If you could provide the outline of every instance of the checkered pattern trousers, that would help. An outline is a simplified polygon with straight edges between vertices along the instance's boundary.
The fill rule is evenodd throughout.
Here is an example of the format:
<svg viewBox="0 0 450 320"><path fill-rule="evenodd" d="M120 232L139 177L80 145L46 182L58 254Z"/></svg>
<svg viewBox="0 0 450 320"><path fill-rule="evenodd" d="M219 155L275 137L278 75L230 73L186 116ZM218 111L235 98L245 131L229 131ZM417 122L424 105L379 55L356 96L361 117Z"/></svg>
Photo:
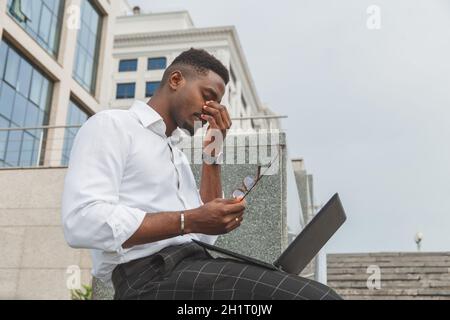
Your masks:
<svg viewBox="0 0 450 320"><path fill-rule="evenodd" d="M165 248L159 252L150 256L119 265L113 270L112 279L115 291L114 299L127 300L250 300L289 300L296 299L309 300L342 299L334 291L326 286L314 281L280 271L273 270L231 258L214 258L204 248L193 242Z"/></svg>

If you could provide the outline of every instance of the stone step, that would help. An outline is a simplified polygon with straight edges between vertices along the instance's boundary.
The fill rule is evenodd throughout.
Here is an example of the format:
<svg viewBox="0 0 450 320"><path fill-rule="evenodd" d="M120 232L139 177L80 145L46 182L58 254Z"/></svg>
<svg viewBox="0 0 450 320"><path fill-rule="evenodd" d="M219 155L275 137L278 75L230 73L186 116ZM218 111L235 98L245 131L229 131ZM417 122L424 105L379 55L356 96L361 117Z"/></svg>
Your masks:
<svg viewBox="0 0 450 320"><path fill-rule="evenodd" d="M375 265L381 268L384 267L445 267L450 268L450 261L446 262L434 261L400 261L395 260L391 261L384 261L362 262L327 262L327 268L366 268L370 266Z"/></svg>
<svg viewBox="0 0 450 320"><path fill-rule="evenodd" d="M387 280L382 278L380 283L382 289L401 288L409 288L413 289L426 288L437 288L450 289L450 281L424 280ZM338 281L335 280L331 281L327 281L328 285L333 288L347 288L352 289L359 288L368 289L367 284L367 280L355 281L348 280L346 281Z"/></svg>
<svg viewBox="0 0 450 320"><path fill-rule="evenodd" d="M327 278L329 282L330 281L335 281L333 280L340 281L352 280L359 281L367 281L367 280L370 275L371 274L363 274L328 274ZM382 274L382 279L389 280L419 280L421 279L421 275L413 274ZM449 278L450 280L450 275Z"/></svg>
<svg viewBox="0 0 450 320"><path fill-rule="evenodd" d="M381 296L372 296L360 295L356 296L354 295L350 295L348 296L341 296L346 300L450 300L448 297L434 296Z"/></svg>
<svg viewBox="0 0 450 320"><path fill-rule="evenodd" d="M359 289L339 289L335 291L344 296L405 296L437 296L446 297L450 300L450 289L443 289L439 290L433 289L383 289L379 290Z"/></svg>
<svg viewBox="0 0 450 320"><path fill-rule="evenodd" d="M433 257L450 257L450 252L419 252L421 253L415 252L382 252L380 253L354 253L346 254L348 253L338 254L327 254L327 257L331 259L336 258L355 258L378 257Z"/></svg>
<svg viewBox="0 0 450 320"><path fill-rule="evenodd" d="M436 274L449 273L450 268L440 267L386 267L381 269L382 274L394 274L398 273L417 274ZM327 274L367 274L367 268L327 268Z"/></svg>
<svg viewBox="0 0 450 320"><path fill-rule="evenodd" d="M422 280L420 279L427 280L446 281L450 281L450 274L391 274L382 274L381 276L383 280L400 280L404 281L411 280ZM329 274L327 277L329 282L334 280L341 281L351 280L360 281L365 281L369 278L370 274Z"/></svg>
<svg viewBox="0 0 450 320"><path fill-rule="evenodd" d="M389 261L405 261L418 262L427 261L446 262L450 262L450 256L400 256L396 257L388 256L380 256L376 257L372 256L348 257L342 256L333 256L327 255L327 263L333 263L337 262L340 263L345 262L343 263L350 262L367 262L384 261L388 262Z"/></svg>

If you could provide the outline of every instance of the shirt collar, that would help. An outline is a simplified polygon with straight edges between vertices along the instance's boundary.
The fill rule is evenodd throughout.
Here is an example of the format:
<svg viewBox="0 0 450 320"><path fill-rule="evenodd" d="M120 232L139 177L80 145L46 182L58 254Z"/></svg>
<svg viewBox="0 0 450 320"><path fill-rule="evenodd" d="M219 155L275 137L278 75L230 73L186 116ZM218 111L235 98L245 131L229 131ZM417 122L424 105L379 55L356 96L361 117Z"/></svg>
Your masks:
<svg viewBox="0 0 450 320"><path fill-rule="evenodd" d="M136 100L130 109L137 117L143 126L150 129L159 135L166 139L167 139L166 132L167 127L163 119L159 113L147 104L141 101ZM172 134L172 136L168 138L172 143L176 144L182 141L184 134L178 127Z"/></svg>
<svg viewBox="0 0 450 320"><path fill-rule="evenodd" d="M141 101L135 101L130 109L137 117L143 126L150 129L156 133L167 139L166 132L166 126L163 119L159 113L147 104Z"/></svg>

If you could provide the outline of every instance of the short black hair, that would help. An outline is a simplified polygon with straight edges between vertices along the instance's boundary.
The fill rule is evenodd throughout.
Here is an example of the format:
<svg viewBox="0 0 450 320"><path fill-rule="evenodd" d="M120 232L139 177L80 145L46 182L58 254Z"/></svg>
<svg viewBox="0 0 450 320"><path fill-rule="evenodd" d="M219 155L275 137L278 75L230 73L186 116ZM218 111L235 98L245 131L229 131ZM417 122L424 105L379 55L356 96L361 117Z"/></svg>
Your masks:
<svg viewBox="0 0 450 320"><path fill-rule="evenodd" d="M193 68L198 74L206 75L208 71L212 71L219 75L227 85L230 79L229 73L225 66L216 58L205 50L203 49L198 49L192 48L188 50L181 53L172 63L167 69L164 74L162 81L163 85L167 82L170 75L176 68L184 66L189 66Z"/></svg>

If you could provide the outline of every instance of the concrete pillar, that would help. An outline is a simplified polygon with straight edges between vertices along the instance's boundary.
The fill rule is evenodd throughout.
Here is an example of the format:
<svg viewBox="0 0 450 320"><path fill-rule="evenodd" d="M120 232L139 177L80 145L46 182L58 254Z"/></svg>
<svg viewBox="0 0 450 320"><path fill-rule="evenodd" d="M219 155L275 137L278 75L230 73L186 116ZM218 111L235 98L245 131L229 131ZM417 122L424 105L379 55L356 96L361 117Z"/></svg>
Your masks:
<svg viewBox="0 0 450 320"><path fill-rule="evenodd" d="M238 138L239 135L231 135L227 137L224 153L226 163L222 168L222 184L225 197L230 198L233 190L241 186L243 179L249 175L256 175L258 163L268 164L275 154L269 152L279 152L278 162L273 166L276 170L268 172L269 175L263 177L260 183L246 199L248 204L244 221L241 227L229 234L220 236L217 241L217 245L267 262L274 262L287 246L288 242L287 227L287 209L286 198L287 190L285 133L277 132L273 134L257 133L240 134L244 139ZM193 164L192 168L199 187L200 184L201 164ZM194 149L184 149L189 156L202 150ZM247 161L243 164L237 163L243 153ZM243 145L237 145L238 140L244 141Z"/></svg>
<svg viewBox="0 0 450 320"><path fill-rule="evenodd" d="M81 4L81 0L71 0L65 2L64 15L60 44L60 48L57 60L59 64L63 66L63 72L58 80L56 79L53 92L49 125L66 125L67 114L70 100L72 97L84 107L89 105L93 114L107 108L110 93L107 79L110 79L112 72L112 59L113 31L116 12L118 11L116 4L112 5L109 1L101 0L98 2L99 8L104 14L102 18L102 26L101 30L102 34L99 52L99 62L97 68L97 75L96 88L94 96L79 85L73 78L73 72L76 55L76 50L78 33L78 29L73 27L72 21L74 12L70 8L76 7L80 8ZM47 134L44 165L52 167L60 166L64 144L65 129L50 129Z"/></svg>
<svg viewBox="0 0 450 320"><path fill-rule="evenodd" d="M49 125L65 125L67 117L68 109L71 93L71 86L78 30L70 27L69 19L71 19L69 8L75 6L80 7L82 0L71 0L65 2L61 31L60 46L57 59L58 63L63 66L63 72L60 79L57 79L54 83L53 91L50 109L50 114ZM65 129L48 129L46 138L44 166L53 167L61 165L62 152L64 144Z"/></svg>
<svg viewBox="0 0 450 320"><path fill-rule="evenodd" d="M3 31L3 25L2 21L4 21L6 12L6 0L0 0L0 39L2 39Z"/></svg>
<svg viewBox="0 0 450 320"><path fill-rule="evenodd" d="M96 92L95 97L99 104L101 109L106 109L111 97L111 93L108 83L109 85L113 72L113 55L112 55L114 40L114 31L117 14L120 12L119 1L101 0L99 1L102 11L105 13L102 18L103 18L101 44L99 52L99 61L97 73Z"/></svg>
<svg viewBox="0 0 450 320"><path fill-rule="evenodd" d="M314 201L314 193L313 176L306 171L303 158L291 159L294 172L299 197L301 205L304 223L303 228L314 218L316 207ZM322 251L320 251L315 258L306 269L306 273L313 274L315 280L324 284L327 282L326 275L326 257Z"/></svg>

